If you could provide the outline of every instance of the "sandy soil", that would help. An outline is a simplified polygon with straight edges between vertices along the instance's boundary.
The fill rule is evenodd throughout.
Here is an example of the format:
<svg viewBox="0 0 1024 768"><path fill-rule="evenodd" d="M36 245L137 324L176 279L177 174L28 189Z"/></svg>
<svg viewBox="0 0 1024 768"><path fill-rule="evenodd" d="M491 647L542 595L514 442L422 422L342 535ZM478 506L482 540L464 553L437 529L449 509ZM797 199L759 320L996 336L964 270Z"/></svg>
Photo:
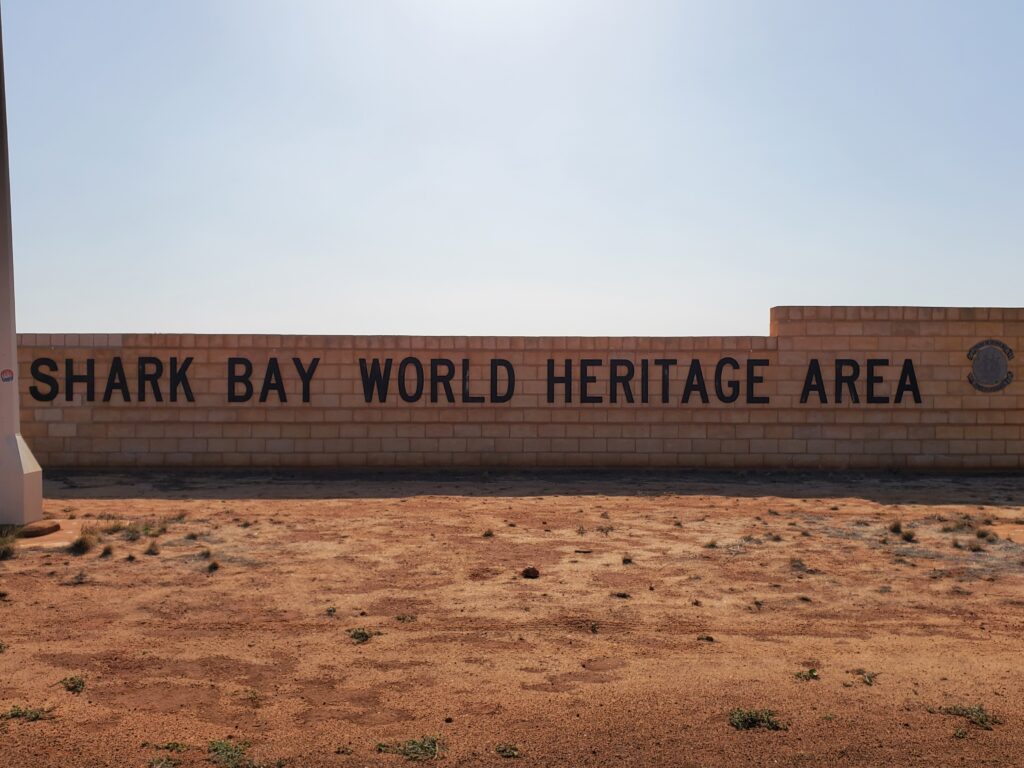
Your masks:
<svg viewBox="0 0 1024 768"><path fill-rule="evenodd" d="M1024 547L1024 478L821 477L693 474L345 478L72 474L48 480L46 514L107 531L118 521L150 527L134 542L113 531L84 556L67 553L66 541L23 540L15 558L0 562L0 712L17 705L51 710L45 719L0 721L0 764L4 766L209 766L211 740L247 742L252 766L404 766L404 756L377 753L375 745L434 735L444 739L443 765L600 766L1004 766L1024 765ZM737 708L774 710L785 730L735 730L729 712ZM942 708L981 705L1003 722L986 730ZM85 679L82 693L66 692L58 681L73 675ZM518 760L498 756L499 743L517 747ZM357 644L348 631L363 628L370 640ZM177 752L152 747L169 741L187 745ZM520 576L527 565L540 570L537 580ZM814 668L819 679L800 680L796 673ZM888 529L896 519L913 542Z"/></svg>

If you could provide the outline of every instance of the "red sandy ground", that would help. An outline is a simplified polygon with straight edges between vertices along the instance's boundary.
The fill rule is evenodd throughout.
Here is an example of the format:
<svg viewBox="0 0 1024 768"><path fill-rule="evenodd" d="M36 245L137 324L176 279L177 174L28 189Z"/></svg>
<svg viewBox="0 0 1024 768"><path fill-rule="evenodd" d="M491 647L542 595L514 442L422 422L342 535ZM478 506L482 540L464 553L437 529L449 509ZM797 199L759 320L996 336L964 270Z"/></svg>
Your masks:
<svg viewBox="0 0 1024 768"><path fill-rule="evenodd" d="M596 475L352 478L71 474L48 481L46 515L105 528L114 520L165 522L166 533L129 542L113 532L85 556L26 540L0 568L0 643L0 712L17 705L52 708L50 719L0 721L0 766L143 766L167 756L186 766L209 766L208 742L226 738L249 742L253 766L404 766L403 756L376 753L376 744L436 735L447 745L440 766L1011 766L1024 764L1024 548L1008 539L1024 540L1024 479L701 475ZM736 731L728 721L733 708L770 708L788 729ZM941 708L980 704L1003 722L986 731ZM72 674L85 678L86 690L75 696L55 683ZM972 553L978 525L1001 537ZM909 543L887 529L896 518L917 538ZM517 746L520 759L501 759L494 748L503 743ZM353 643L347 629L378 631L364 644ZM172 741L190 745L178 754L147 746ZM821 679L801 681L795 673L814 667ZM536 581L520 577L526 565L540 569ZM879 673L872 686L851 670ZM221 567L210 574L204 549ZM113 556L100 558L103 543L113 544ZM154 540L160 554L142 554Z"/></svg>

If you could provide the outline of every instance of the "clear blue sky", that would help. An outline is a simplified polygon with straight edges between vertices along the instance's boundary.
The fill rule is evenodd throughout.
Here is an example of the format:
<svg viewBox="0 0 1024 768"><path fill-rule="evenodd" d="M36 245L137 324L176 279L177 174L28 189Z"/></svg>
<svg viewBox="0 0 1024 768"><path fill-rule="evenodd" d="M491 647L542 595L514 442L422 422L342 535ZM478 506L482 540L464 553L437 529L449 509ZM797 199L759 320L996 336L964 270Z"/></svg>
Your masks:
<svg viewBox="0 0 1024 768"><path fill-rule="evenodd" d="M1013 1L728 2L497 0L321 0L3 0L11 150L19 331L32 332L500 333L625 335L766 334L773 304L1021 305L1024 301L1024 3Z"/></svg>

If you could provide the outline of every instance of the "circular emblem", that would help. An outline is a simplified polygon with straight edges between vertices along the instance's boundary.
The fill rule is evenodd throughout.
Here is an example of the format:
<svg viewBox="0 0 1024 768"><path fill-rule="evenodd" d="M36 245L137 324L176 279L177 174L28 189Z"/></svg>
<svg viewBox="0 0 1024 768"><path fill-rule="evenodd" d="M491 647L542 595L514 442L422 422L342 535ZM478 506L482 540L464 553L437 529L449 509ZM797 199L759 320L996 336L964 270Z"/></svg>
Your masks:
<svg viewBox="0 0 1024 768"><path fill-rule="evenodd" d="M975 389L982 392L994 392L1002 390L1013 381L1014 375L1009 369L1009 362L1015 357L1012 349L1002 342L997 340L989 339L975 344L967 354L968 359L972 361L971 371L968 375L968 380Z"/></svg>
<svg viewBox="0 0 1024 768"><path fill-rule="evenodd" d="M9 369L3 369L0 373L0 380L4 383L11 383L14 379L14 374L13 370Z"/></svg>

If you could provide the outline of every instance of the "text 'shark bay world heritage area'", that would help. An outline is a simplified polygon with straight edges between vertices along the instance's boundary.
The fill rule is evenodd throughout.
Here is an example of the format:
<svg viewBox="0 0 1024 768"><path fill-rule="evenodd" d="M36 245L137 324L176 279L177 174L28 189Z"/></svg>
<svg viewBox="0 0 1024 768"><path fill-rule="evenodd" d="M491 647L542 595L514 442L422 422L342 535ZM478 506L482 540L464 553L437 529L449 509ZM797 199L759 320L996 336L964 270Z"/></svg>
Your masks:
<svg viewBox="0 0 1024 768"><path fill-rule="evenodd" d="M943 766L998 768L1024 765L1024 382L1022 102L1024 8L993 4L656 3L256 0L245 2L0 1L0 768L360 768L404 765L669 768Z"/></svg>

